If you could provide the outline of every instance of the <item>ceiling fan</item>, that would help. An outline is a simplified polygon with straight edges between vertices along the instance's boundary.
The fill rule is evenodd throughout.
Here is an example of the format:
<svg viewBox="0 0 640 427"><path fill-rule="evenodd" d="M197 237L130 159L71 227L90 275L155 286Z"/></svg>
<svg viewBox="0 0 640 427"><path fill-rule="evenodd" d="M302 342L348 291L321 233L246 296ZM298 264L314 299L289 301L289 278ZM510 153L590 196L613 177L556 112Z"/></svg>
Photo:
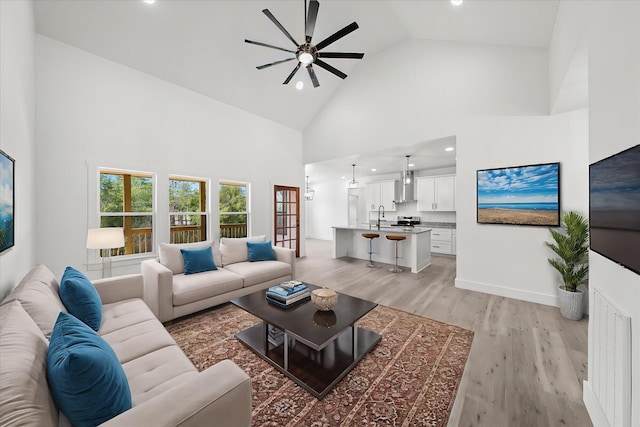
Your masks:
<svg viewBox="0 0 640 427"><path fill-rule="evenodd" d="M314 64L326 70L343 79L348 76L319 58L363 59L364 53L330 52L319 52L324 48L359 28L357 23L353 22L316 44L312 44L312 40L319 8L319 2L316 0L310 0L307 14L307 0L303 0L305 7L305 41L301 44L296 41L292 36L267 8L262 11L287 37L296 47L296 51L256 41L245 39L246 43L253 44L292 53L294 57L285 59L262 65L255 67L259 70L275 65L294 60L298 61L297 65L284 81L283 84L288 84L301 66L306 68L314 87L318 87L319 83L312 64Z"/></svg>

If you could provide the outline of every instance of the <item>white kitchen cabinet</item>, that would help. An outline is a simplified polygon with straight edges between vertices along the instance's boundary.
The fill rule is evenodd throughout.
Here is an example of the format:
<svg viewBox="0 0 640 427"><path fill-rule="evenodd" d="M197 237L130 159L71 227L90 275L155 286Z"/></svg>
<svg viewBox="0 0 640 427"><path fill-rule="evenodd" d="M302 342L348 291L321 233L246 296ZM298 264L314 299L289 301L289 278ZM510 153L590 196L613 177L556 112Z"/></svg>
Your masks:
<svg viewBox="0 0 640 427"><path fill-rule="evenodd" d="M455 175L448 175L446 176L422 177L416 179L417 195L417 211L455 211Z"/></svg>
<svg viewBox="0 0 640 427"><path fill-rule="evenodd" d="M369 183L366 187L366 194L367 206L369 211L377 211L380 205L384 206L385 211L395 211L396 208L394 200L396 200L396 180L390 180L388 181L384 181Z"/></svg>
<svg viewBox="0 0 640 427"><path fill-rule="evenodd" d="M451 229L432 228L431 233L431 253L448 254L453 254L452 231Z"/></svg>

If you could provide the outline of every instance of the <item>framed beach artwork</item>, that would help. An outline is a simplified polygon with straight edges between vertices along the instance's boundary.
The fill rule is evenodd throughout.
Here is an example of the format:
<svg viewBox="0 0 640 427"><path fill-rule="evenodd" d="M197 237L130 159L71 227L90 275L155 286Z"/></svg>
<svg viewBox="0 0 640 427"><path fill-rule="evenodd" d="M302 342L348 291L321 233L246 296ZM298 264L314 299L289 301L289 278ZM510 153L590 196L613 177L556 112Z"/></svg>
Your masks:
<svg viewBox="0 0 640 427"><path fill-rule="evenodd" d="M15 176L14 167L15 161L0 149L0 254L13 246L14 246L14 180Z"/></svg>
<svg viewBox="0 0 640 427"><path fill-rule="evenodd" d="M541 164L480 170L477 171L477 222L483 224L499 224L545 226L560 226L560 163Z"/></svg>

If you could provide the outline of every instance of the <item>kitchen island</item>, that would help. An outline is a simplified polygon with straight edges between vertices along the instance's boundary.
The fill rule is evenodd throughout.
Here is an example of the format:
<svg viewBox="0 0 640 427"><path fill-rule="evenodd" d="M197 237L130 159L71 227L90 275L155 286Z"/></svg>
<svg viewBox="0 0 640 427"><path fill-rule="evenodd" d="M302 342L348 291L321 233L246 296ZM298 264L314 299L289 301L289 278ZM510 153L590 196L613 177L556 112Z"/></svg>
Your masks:
<svg viewBox="0 0 640 427"><path fill-rule="evenodd" d="M338 258L346 256L364 260L369 260L368 247L368 239L362 237L362 233L376 233L381 236L373 240L373 251L372 258L374 263L395 264L395 242L386 239L386 235L406 235L406 240L398 242L398 266L410 268L412 273L417 273L431 264L431 228L417 227L409 228L389 226L381 226L379 230L376 226L333 226L333 257Z"/></svg>

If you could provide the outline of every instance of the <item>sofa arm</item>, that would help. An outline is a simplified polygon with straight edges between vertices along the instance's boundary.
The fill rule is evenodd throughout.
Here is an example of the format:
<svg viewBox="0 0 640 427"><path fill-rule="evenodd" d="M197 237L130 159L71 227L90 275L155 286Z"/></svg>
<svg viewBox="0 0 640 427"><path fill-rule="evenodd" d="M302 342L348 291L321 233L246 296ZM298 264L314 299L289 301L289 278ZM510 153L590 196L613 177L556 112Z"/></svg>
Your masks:
<svg viewBox="0 0 640 427"><path fill-rule="evenodd" d="M209 368L188 380L142 403L102 424L103 427L138 426L162 427L185 426L183 427L214 425L218 427L239 427L251 425L252 405L252 393L251 380L245 372L230 360L224 360Z"/></svg>
<svg viewBox="0 0 640 427"><path fill-rule="evenodd" d="M97 290L103 304L107 304L134 298L143 298L143 280L141 274L132 274L96 280L92 282Z"/></svg>
<svg viewBox="0 0 640 427"><path fill-rule="evenodd" d="M154 259L150 259L141 262L141 272L143 277L144 293L144 300L155 315L162 323L173 319L173 275L172 271Z"/></svg>
<svg viewBox="0 0 640 427"><path fill-rule="evenodd" d="M276 246L273 247L277 260L280 261L285 262L291 265L291 278L294 279L295 277L295 250L287 248Z"/></svg>

